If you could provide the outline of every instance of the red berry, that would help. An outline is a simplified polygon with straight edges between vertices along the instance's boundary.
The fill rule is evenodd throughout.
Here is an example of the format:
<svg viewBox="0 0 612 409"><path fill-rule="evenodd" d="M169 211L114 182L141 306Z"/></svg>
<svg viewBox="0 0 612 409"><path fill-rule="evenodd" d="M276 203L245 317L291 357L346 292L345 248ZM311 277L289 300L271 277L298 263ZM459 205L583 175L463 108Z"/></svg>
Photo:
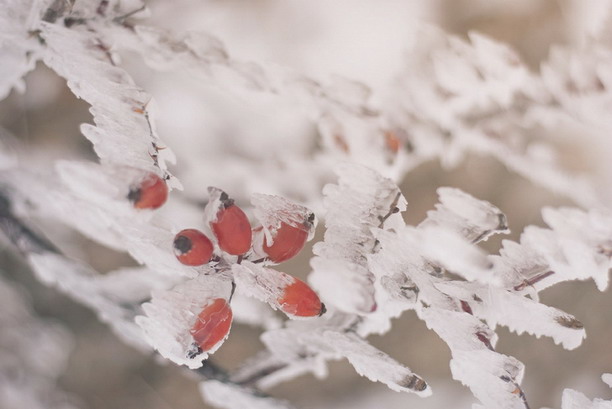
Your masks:
<svg viewBox="0 0 612 409"><path fill-rule="evenodd" d="M140 209L156 209L162 206L168 198L168 189L165 181L156 174L152 172L148 172L145 176L136 183L131 186L127 197L132 203L135 208Z"/></svg>
<svg viewBox="0 0 612 409"><path fill-rule="evenodd" d="M326 310L324 304L322 303L317 295L307 284L300 280L294 278L295 281L287 286L283 290L283 295L278 300L281 310L290 315L301 317L312 317L322 315Z"/></svg>
<svg viewBox="0 0 612 409"><path fill-rule="evenodd" d="M209 351L219 344L228 334L231 326L232 318L232 312L230 307L226 300L222 298L217 298L207 305L200 313L195 323L190 332L199 348L203 351Z"/></svg>
<svg viewBox="0 0 612 409"><path fill-rule="evenodd" d="M241 255L247 252L251 246L251 226L245 213L226 196L221 198L223 205L216 215L216 220L210 223L211 228L218 242L219 247L224 251L232 255Z"/></svg>
<svg viewBox="0 0 612 409"><path fill-rule="evenodd" d="M300 252L307 240L309 235L309 227L305 225L297 227L281 222L281 224L273 238L273 243L270 245L266 244L268 239L264 238L263 250L271 261L278 263L285 261L293 257Z"/></svg>
<svg viewBox="0 0 612 409"><path fill-rule="evenodd" d="M174 248L174 252L178 260L183 264L191 266L199 266L207 263L210 261L213 251L213 244L207 236L198 230L194 229L186 229L181 231L175 236L173 244Z"/></svg>

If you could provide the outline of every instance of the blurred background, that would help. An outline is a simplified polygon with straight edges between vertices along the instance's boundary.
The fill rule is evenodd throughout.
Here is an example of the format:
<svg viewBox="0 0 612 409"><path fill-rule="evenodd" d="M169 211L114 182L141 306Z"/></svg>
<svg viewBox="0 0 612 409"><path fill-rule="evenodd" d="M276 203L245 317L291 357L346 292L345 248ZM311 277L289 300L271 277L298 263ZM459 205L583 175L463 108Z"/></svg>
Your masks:
<svg viewBox="0 0 612 409"><path fill-rule="evenodd" d="M429 22L463 38L473 29L513 46L534 72L555 45L575 45L599 2L574 0L529 0L501 1L457 0L409 1L313 0L306 2L279 0L182 0L173 2L147 1L151 19L144 22L181 32L188 30L205 31L221 38L234 57L289 67L324 82L337 74L378 87L390 83L405 59L407 47L415 40L416 23ZM181 194L191 200L201 200L207 185L231 186L238 196L246 197L261 186L243 186L242 176L257 161L277 161L283 146L306 144L315 127L299 112L278 108L276 100L251 101L226 93L212 84L198 83L177 73L156 73L145 67L138 57L127 54L121 60L136 82L156 98L158 133L177 155L177 165L171 169L186 186ZM72 350L58 383L80 407L95 409L123 408L182 409L206 408L196 387L197 380L183 369L143 355L122 344L90 311L39 283L9 246L0 247L0 273L20 288L38 317L64 325L74 335ZM498 351L514 356L527 365L523 386L532 407L559 407L563 388L575 388L592 397L612 398L612 392L598 379L603 372L612 372L612 355L609 341L612 336L612 299L610 291L598 292L592 282L559 284L541 294L542 302L573 314L585 324L588 336L581 348L568 352L547 339L519 336L498 328ZM396 393L359 377L346 362L331 363L329 378L321 380L306 375L270 390L271 395L288 399L301 408L406 408L471 407L470 391L451 379L448 348L411 313L404 314L387 335L370 337L370 342L430 381L435 396L427 399ZM23 95L15 92L0 103L0 125L3 138L43 169L59 158L96 159L89 143L79 132L80 123L92 121L86 104L72 96L62 79L40 64L26 79L27 88ZM406 175L400 186L410 205L405 216L410 223L418 223L437 201L435 190L441 186L457 186L478 198L492 202L506 213L512 233L502 238L516 239L527 224L542 225L541 207L573 204L512 173L494 159L473 155L450 171L436 162L427 162ZM60 232L66 240L64 252L87 262L102 273L134 263L128 256L110 250L71 232ZM262 348L257 329L236 325L226 343L213 357L214 362L229 370ZM565 169L593 170L589 148L565 141L558 144ZM284 270L303 278L309 273L310 246L295 259L282 265ZM228 158L228 169L209 170L205 162L211 150ZM493 253L498 251L502 237L493 237L484 246ZM308 184L308 175L296 175L295 186L297 200L301 182ZM262 147L254 135L271 134L270 144ZM1 361L11 352L0 344ZM315 241L322 238L321 225ZM192 150L201 150L201 160Z"/></svg>

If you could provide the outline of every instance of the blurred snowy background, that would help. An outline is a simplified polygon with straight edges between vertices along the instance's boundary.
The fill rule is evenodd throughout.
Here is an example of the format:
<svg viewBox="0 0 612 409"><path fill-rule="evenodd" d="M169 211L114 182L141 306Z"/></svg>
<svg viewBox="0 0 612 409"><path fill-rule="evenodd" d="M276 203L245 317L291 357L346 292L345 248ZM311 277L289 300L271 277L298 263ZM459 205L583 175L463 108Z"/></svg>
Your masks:
<svg viewBox="0 0 612 409"><path fill-rule="evenodd" d="M208 32L221 39L236 60L257 61L271 67L286 67L327 84L337 75L361 81L376 89L390 88L409 57L407 50L420 41L418 34L424 21L465 39L469 31L477 31L512 46L535 73L548 58L553 46L579 47L587 31L598 30L609 2L589 0L543 0L497 1L457 0L409 1L313 0L306 2L275 0L146 1L150 11L148 23L181 33L190 30ZM138 84L154 96L158 133L177 155L177 165L170 168L186 188L177 194L189 201L202 202L207 185L221 186L242 201L253 192L279 193L298 201L318 196L323 183L331 181L329 174L314 167L306 175L299 161L318 148L317 129L303 111L271 96L235 93L176 71L152 72L136 54L124 53L121 62ZM0 272L9 286L31 302L35 314L74 333L72 341L64 330L57 330L67 358L54 363L49 371L78 407L97 409L123 408L186 409L207 407L184 369L144 356L122 343L88 310L38 282L18 256L3 246L0 255ZM395 392L359 377L346 362L332 363L326 381L304 376L270 390L271 395L287 398L301 408L412 408L469 407L473 399L468 390L450 379L448 347L410 312L395 321L392 331L382 337L372 336L371 343L430 380L435 395L427 399ZM527 365L523 386L533 407L560 407L561 390L570 386L591 396L610 397L611 392L598 378L612 369L609 340L612 336L612 298L609 290L600 294L591 281L560 284L540 294L544 303L571 312L585 324L588 336L581 348L567 352L549 340L511 334L500 328L499 351L516 357ZM436 202L436 188L451 185L497 205L508 217L511 235L489 239L486 249L496 252L503 237L515 240L526 225L542 225L540 210L544 205L574 205L570 200L533 184L490 157L471 153L455 167L445 168L436 160L418 165L403 178L400 188L409 202L407 220L417 224ZM90 145L79 132L80 123L92 121L86 104L74 97L62 80L41 64L27 76L25 93L12 92L0 105L0 131L10 147L27 153L27 160L43 170L58 158L95 158ZM559 150L562 168L591 174L603 198L611 198L609 136L584 136L587 143L580 143L580 127L549 129L543 137ZM19 344L5 342L6 335L19 333L5 317L18 302L13 294L0 299L0 402L12 402L2 394L19 393L14 373L6 363L16 358L30 360L45 341L30 330L18 335L33 343L31 354L18 355ZM135 263L131 259L66 230L55 229L44 232L67 243L62 250L104 272ZM213 361L229 369L261 348L257 329L236 325L227 343L213 356ZM310 247L282 268L304 278L309 271ZM29 319L22 322L27 327L41 325Z"/></svg>

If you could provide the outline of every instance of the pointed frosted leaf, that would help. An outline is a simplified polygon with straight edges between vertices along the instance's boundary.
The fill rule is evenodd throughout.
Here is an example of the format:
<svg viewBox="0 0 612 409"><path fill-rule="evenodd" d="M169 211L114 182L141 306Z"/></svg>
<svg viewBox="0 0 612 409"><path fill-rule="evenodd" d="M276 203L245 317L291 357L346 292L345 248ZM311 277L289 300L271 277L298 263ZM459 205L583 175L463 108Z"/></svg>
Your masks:
<svg viewBox="0 0 612 409"><path fill-rule="evenodd" d="M291 329L285 329L267 332L262 335L262 340L271 352L280 358L289 362L300 356L306 355L319 354L327 359L335 359L346 358L359 374L373 381L384 383L392 390L406 392L412 392L422 396L427 396L431 394L431 389L419 376L414 374L410 369L402 365L355 334L345 333L323 327L300 331L296 325Z"/></svg>
<svg viewBox="0 0 612 409"><path fill-rule="evenodd" d="M525 332L538 337L543 336L551 337L555 343L560 344L567 349L573 349L579 346L586 336L583 326L576 318L555 308L550 307L512 292L492 287L487 287L474 283L440 282L435 285L439 290L462 301L465 309L469 308L476 317L483 319L492 327L503 325L520 335Z"/></svg>
<svg viewBox="0 0 612 409"><path fill-rule="evenodd" d="M458 380L470 388L475 397L487 408L524 409L524 403L519 385L522 379L524 370L524 365L514 358L493 351L496 335L474 316L462 312L450 311L432 307L421 310L420 316L429 328L433 330L445 341L451 350L452 358L450 365L453 378Z"/></svg>
<svg viewBox="0 0 612 409"><path fill-rule="evenodd" d="M392 181L381 176L375 171L360 165L343 164L336 169L339 179L337 185L327 185L324 190L325 222L326 230L323 242L314 245L315 258L311 261L313 272L308 279L320 293L324 301L343 311L361 314L369 314L376 306L374 297L373 278L367 266L367 255L373 253L375 246L375 240L371 228L393 228L404 224L399 212L405 209L406 203L398 188Z"/></svg>
<svg viewBox="0 0 612 409"><path fill-rule="evenodd" d="M475 242L486 240L493 234L505 233L509 232L505 216L499 209L488 202L477 199L458 189L452 188L440 188L437 190L440 203L436 205L436 210L427 212L427 219L421 223L421 227L432 226L442 226L455 231L470 241Z"/></svg>
<svg viewBox="0 0 612 409"><path fill-rule="evenodd" d="M46 46L43 58L45 63L56 72L67 80L68 85L73 93L90 104L95 125L83 125L81 129L84 135L93 143L95 151L104 163L132 166L144 169L153 170L158 167L165 172L165 160L174 161L173 154L161 142L154 132L150 118L150 112L154 107L151 103L151 96L138 88L126 71L116 66L108 46L100 42L95 32L79 27L68 28L61 25L41 23L41 35L45 42Z"/></svg>

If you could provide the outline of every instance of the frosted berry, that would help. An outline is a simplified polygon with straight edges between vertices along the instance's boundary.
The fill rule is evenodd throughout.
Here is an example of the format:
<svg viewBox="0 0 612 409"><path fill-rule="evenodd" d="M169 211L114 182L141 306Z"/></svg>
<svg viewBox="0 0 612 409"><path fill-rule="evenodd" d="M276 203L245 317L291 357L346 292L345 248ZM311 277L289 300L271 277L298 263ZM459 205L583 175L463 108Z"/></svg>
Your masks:
<svg viewBox="0 0 612 409"><path fill-rule="evenodd" d="M274 262L279 263L290 259L299 253L302 249L307 241L314 217L312 213L311 216L301 225L297 226L293 226L283 222L277 230L271 245L268 245L268 240L264 237L263 250L269 259Z"/></svg>
<svg viewBox="0 0 612 409"><path fill-rule="evenodd" d="M162 206L166 202L168 195L168 189L165 181L153 172L148 172L145 176L136 183L131 186L127 197L136 209L156 209Z"/></svg>
<svg viewBox="0 0 612 409"><path fill-rule="evenodd" d="M229 332L232 320L232 312L230 307L226 300L222 298L217 298L207 305L200 313L195 323L190 332L201 351L208 351L212 349L225 339Z"/></svg>
<svg viewBox="0 0 612 409"><path fill-rule="evenodd" d="M198 230L194 229L186 229L181 231L175 236L173 244L175 256L183 264L190 266L199 266L209 262L213 253L213 244L207 236Z"/></svg>
<svg viewBox="0 0 612 409"><path fill-rule="evenodd" d="M322 303L317 295L307 284L300 280L294 278L294 282L286 286L283 290L283 294L278 300L281 310L287 314L299 317L312 317L322 315L326 310L324 304Z"/></svg>
<svg viewBox="0 0 612 409"><path fill-rule="evenodd" d="M210 223L210 227L217 239L219 247L228 254L235 255L241 255L245 253L250 249L252 237L251 226L245 213L223 192L220 198L222 205L216 215L216 219Z"/></svg>

